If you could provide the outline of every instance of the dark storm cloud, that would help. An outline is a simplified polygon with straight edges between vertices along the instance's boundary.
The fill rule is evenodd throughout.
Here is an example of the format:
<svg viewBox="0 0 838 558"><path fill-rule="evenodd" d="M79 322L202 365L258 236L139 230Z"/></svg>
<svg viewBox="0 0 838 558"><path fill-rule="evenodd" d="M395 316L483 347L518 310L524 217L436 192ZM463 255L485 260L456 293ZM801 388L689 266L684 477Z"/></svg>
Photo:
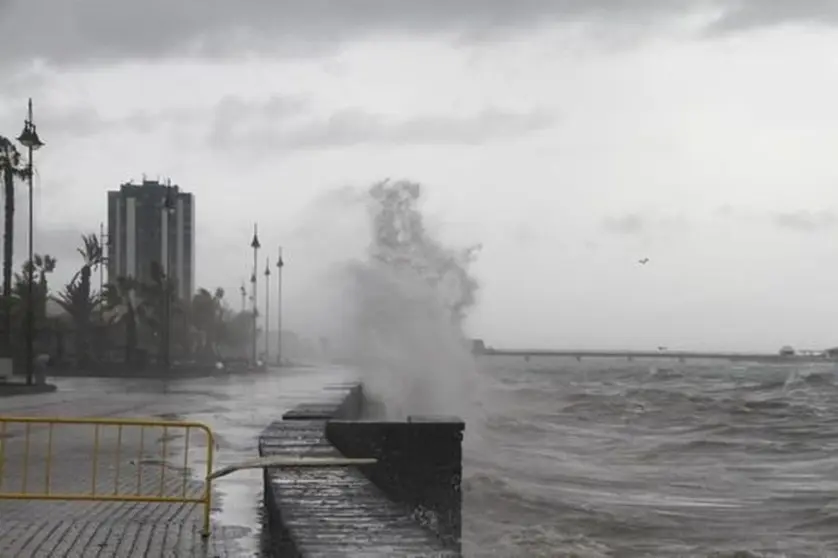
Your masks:
<svg viewBox="0 0 838 558"><path fill-rule="evenodd" d="M834 0L730 0L722 3L724 10L721 16L708 28L712 32L726 32L773 26L783 24L806 24L835 25L838 21L838 3Z"/></svg>
<svg viewBox="0 0 838 558"><path fill-rule="evenodd" d="M178 55L212 57L278 49L298 55L316 53L335 48L343 41L375 34L442 34L459 37L502 37L540 26L561 23L586 23L643 26L708 8L718 13L718 5L729 6L719 22L720 26L750 24L763 20L768 24L784 17L813 18L837 11L830 3L799 0L740 0L488 0L238 0L145 0L141 2L122 0L0 0L0 48L4 61L21 63L40 58L58 65L159 58Z"/></svg>

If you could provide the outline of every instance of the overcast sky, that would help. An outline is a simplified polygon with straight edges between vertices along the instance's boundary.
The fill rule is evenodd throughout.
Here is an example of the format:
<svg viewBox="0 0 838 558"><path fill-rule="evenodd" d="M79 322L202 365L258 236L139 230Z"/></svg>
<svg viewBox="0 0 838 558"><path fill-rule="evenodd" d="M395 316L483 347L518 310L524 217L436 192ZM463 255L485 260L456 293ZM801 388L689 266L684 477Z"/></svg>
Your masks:
<svg viewBox="0 0 838 558"><path fill-rule="evenodd" d="M838 58L838 3L825 0L516 0L305 0L146 0L0 0L0 135L18 135L28 96L34 97L36 124L47 145L37 156L37 250L60 258L56 281L65 281L79 264L73 249L81 232L96 232L105 212L105 191L131 179L167 177L197 196L199 285L227 287L232 305L239 306L235 291L247 272L251 223L259 221L263 244L272 257L279 243L286 249L286 325L303 324L311 293L309 277L326 253L333 259L345 248L338 242L312 250L311 212L323 193L345 186L363 186L385 177L413 179L428 187L427 214L447 242L484 244L475 270L482 284L478 305L468 323L469 332L496 346L762 349L774 351L786 342L802 348L838 345Z"/></svg>

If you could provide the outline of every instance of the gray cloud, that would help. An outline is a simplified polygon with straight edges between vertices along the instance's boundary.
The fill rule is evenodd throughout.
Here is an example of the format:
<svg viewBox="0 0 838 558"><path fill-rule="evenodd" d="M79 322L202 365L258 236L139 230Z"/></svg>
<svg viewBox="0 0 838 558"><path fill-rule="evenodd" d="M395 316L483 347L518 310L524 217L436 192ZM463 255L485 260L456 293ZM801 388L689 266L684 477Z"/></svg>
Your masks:
<svg viewBox="0 0 838 558"><path fill-rule="evenodd" d="M838 221L838 217L831 211L827 210L811 211L802 210L791 212L781 212L771 215L771 220L773 224L780 228L803 232L815 232L834 227Z"/></svg>
<svg viewBox="0 0 838 558"><path fill-rule="evenodd" d="M783 24L800 24L835 25L838 21L838 4L832 0L730 0L724 3L725 8L720 17L711 24L708 29L711 33L723 33L771 26Z"/></svg>
<svg viewBox="0 0 838 558"><path fill-rule="evenodd" d="M212 145L225 148L237 146L257 149L261 146L272 148L280 147L287 150L318 148L335 148L362 145L455 144L480 144L495 140L510 138L550 128L555 124L555 116L545 111L513 112L496 109L487 109L471 115L455 116L425 116L401 120L394 120L358 109L345 109L325 119L311 119L283 124L279 118L271 120L266 118L264 124L252 127L240 127L235 130L229 129L223 137L216 134L218 127L214 127L209 139Z"/></svg>
<svg viewBox="0 0 838 558"><path fill-rule="evenodd" d="M236 134L246 126L263 125L281 120L293 114L299 114L307 106L302 99L274 96L264 100L246 100L227 95L212 108L192 107L174 107L152 111L146 110L136 110L122 116L112 117L102 115L96 107L91 105L57 106L44 104L36 106L35 119L41 130L48 130L50 137L67 136L83 138L118 130L139 133L154 133L165 127L190 128L211 122L211 141L220 144L225 142L224 138ZM0 113L0 121L14 122L18 117L22 123L25 107L7 105Z"/></svg>
<svg viewBox="0 0 838 558"><path fill-rule="evenodd" d="M734 222L747 222L753 224L765 223L766 212L746 207L737 206L725 204L714 209L713 216L719 219Z"/></svg>
<svg viewBox="0 0 838 558"><path fill-rule="evenodd" d="M103 116L95 107L87 105L64 107L41 105L35 107L35 120L40 130L47 131L50 137L69 136L76 138L84 138L114 130L127 130L140 133L152 131L165 124L176 124L194 120L197 115L194 111L183 109L156 111L136 111L124 116L115 118ZM3 119L13 122L18 115L22 123L26 111L20 107L8 107L0 115Z"/></svg>
<svg viewBox="0 0 838 558"><path fill-rule="evenodd" d="M700 12L719 15L714 28L727 30L792 21L835 21L838 17L838 4L827 0L542 0L347 0L343 1L325 0L147 0L141 3L124 0L6 0L0 3L0 51L5 61L21 64L40 59L56 65L87 64L178 56L220 57L255 51L282 51L296 55L317 54L337 48L345 41L377 34L433 34L453 37L502 37L541 26L568 23L614 24L648 28L669 18Z"/></svg>
<svg viewBox="0 0 838 558"><path fill-rule="evenodd" d="M56 271L50 279L51 287L59 290L80 268L82 264L82 259L77 250L82 244L81 238L83 234L98 234L98 224L90 227L86 230L81 227L67 226L42 226L37 222L34 237L35 242L33 248L34 254L49 254L57 259ZM27 228L28 224L27 213L23 210L18 210L15 215L14 271L19 272L22 265L27 256L28 244ZM20 196L17 201L21 208L24 204L24 197Z"/></svg>
<svg viewBox="0 0 838 558"><path fill-rule="evenodd" d="M673 232L682 231L689 228L689 221L681 214L659 214L655 212L636 211L618 215L607 216L603 219L602 226L607 232L618 235L635 236L650 232L661 231Z"/></svg>
<svg viewBox="0 0 838 558"><path fill-rule="evenodd" d="M215 108L208 137L210 145L217 148L228 148L237 144L244 143L252 146L253 140L264 141L265 131L303 113L307 108L307 103L302 98L274 96L263 102L254 102L230 96L221 100Z"/></svg>
<svg viewBox="0 0 838 558"><path fill-rule="evenodd" d="M808 233L814 233L835 227L838 223L838 215L831 209L773 211L762 209L757 209L725 205L716 209L715 214L723 220L760 227L769 226L788 231Z"/></svg>
<svg viewBox="0 0 838 558"><path fill-rule="evenodd" d="M618 234L631 235L638 234L644 231L648 224L647 219L637 213L631 213L623 215L606 217L603 222L603 226L607 231Z"/></svg>
<svg viewBox="0 0 838 558"><path fill-rule="evenodd" d="M253 100L227 96L212 108L192 107L177 107L154 111L141 110L117 117L104 117L94 106L38 106L36 119L41 129L50 131L50 137L67 136L81 138L114 131L127 131L137 133L158 133L162 128L204 130L204 140L214 149L241 149L257 153L265 149L301 150L317 148L335 148L365 145L466 144L476 145L499 139L511 138L547 129L555 125L556 117L553 113L542 110L519 112L490 108L467 115L453 116L426 116L400 120L395 120L359 109L344 109L324 118L310 117L308 101L299 97L273 96L263 100ZM13 106L0 115L14 122Z"/></svg>

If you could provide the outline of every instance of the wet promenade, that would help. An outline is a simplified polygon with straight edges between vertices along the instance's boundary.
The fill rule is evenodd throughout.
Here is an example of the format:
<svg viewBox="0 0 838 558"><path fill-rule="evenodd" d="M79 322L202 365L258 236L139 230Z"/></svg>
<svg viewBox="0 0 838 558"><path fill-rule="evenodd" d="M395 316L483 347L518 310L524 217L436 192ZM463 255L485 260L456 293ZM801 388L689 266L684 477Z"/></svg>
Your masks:
<svg viewBox="0 0 838 558"><path fill-rule="evenodd" d="M391 498L382 486L378 486L358 467L272 469L265 470L265 499L274 538L283 556L304 556L308 558L329 558L340 556L387 558L398 556L417 558L457 558L461 556L458 543L443 541L429 525L423 526L416 514L416 506ZM376 452L375 457L384 461L371 467L392 467L404 454L396 444L383 451L382 440L368 435L377 428L383 433L388 427L371 420L354 425L355 403L363 398L358 389L325 392L313 403L296 408L268 427L260 439L259 454L265 456L299 455L316 458L339 458L344 456L328 438L327 425L339 424L347 439L369 446L364 451ZM413 470L425 469L426 475L422 484L422 493L438 495L433 479L441 471L452 491L451 476L444 473L450 464L444 459L427 461ZM389 426L389 441L391 445L398 438L409 439L405 432L412 431L415 436L423 431L438 430L434 437L444 446L443 433L452 427L438 427L435 422L420 421L410 428ZM405 469L389 468L387 487L400 486L405 497L412 480ZM435 472L428 471L431 461Z"/></svg>
<svg viewBox="0 0 838 558"><path fill-rule="evenodd" d="M262 538L260 512L263 483L261 470L241 471L214 483L211 538L205 540L200 537L202 506L193 504L145 503L0 501L0 556L82 556L86 557L177 556L247 557L264 555L266 542ZM299 368L258 375L199 379L171 382L158 380L58 379L59 391L53 393L0 399L0 415L129 418L200 421L209 425L216 434L215 468L253 458L257 454L258 438L265 426L290 409L320 392L325 385L350 380L348 373L338 369ZM203 442L196 439L188 455L189 473L175 465L182 462L182 439L149 436L142 446L134 436L121 441L126 448L118 474L113 464L100 465L96 485L127 492L136 488L136 467L142 467L141 488L193 494L201 490ZM90 480L90 437L67 430L64 436L54 435L51 489L55 492L84 492ZM22 467L13 465L22 450L21 440L9 435L6 441L8 464L4 482L21 483ZM44 461L33 436L31 470ZM99 452L114 455L113 439L103 438ZM37 473L27 480L31 491L38 490L43 474Z"/></svg>

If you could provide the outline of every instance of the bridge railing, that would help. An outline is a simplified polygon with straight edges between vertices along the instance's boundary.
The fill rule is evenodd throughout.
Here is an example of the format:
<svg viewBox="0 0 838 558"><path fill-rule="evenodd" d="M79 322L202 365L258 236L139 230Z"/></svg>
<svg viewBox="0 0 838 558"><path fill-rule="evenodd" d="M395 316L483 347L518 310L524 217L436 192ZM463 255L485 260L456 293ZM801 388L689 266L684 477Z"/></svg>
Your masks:
<svg viewBox="0 0 838 558"><path fill-rule="evenodd" d="M212 430L204 423L157 420L47 417L22 417L0 416L0 500L24 500L163 503L203 505L203 536L210 536L211 488L215 441ZM190 463L197 437L204 439L197 458ZM202 481L196 481L191 474L194 468L205 468Z"/></svg>

